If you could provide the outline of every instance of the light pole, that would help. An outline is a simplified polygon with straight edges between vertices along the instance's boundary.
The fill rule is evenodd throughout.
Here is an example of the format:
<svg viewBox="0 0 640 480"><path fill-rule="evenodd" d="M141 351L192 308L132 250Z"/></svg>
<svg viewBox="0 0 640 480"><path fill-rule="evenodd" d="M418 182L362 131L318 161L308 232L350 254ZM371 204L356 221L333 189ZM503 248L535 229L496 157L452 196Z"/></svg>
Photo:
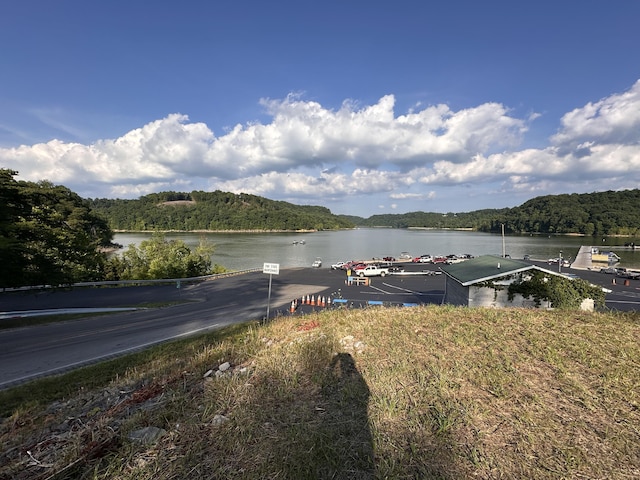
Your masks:
<svg viewBox="0 0 640 480"><path fill-rule="evenodd" d="M561 268L563 260L562 254L564 253L561 251L559 252L558 267L558 272L561 273Z"/></svg>

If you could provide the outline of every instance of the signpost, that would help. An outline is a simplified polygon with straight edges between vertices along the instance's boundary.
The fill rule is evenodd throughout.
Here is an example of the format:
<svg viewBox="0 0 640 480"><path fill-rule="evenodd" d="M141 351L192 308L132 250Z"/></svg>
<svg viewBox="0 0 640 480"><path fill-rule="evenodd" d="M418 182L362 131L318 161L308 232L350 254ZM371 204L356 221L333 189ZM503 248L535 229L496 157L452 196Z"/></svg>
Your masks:
<svg viewBox="0 0 640 480"><path fill-rule="evenodd" d="M271 295L272 275L279 275L279 263L263 263L263 273L269 274L269 279L268 300L266 313L266 317L265 321L268 321L270 313L270 301Z"/></svg>

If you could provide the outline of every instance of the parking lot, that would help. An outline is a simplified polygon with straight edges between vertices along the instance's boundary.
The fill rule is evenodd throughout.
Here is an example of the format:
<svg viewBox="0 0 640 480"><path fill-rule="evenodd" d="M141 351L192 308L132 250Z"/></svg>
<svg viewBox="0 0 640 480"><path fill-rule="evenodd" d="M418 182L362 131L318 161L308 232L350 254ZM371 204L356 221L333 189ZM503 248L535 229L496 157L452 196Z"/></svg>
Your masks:
<svg viewBox="0 0 640 480"><path fill-rule="evenodd" d="M324 283L328 286L315 294L331 300L324 300L335 307L353 307L358 308L375 305L410 306L428 304L440 304L444 301L445 287L445 276L440 270L438 265L414 263L403 263L406 274L370 278L370 285L354 285L350 286L346 284L346 272L342 270L318 269L306 269L295 275L300 283L312 281L319 285ZM629 280L595 270L583 270L561 267L561 273L569 274L606 289L606 307L612 310L640 311L640 280L635 279ZM542 262L530 261L542 268L558 272L558 266ZM295 311L306 312L318 309L320 307L304 304ZM304 275L304 279L297 276Z"/></svg>
<svg viewBox="0 0 640 480"><path fill-rule="evenodd" d="M321 272L310 272L310 277L324 277L332 286L318 294L330 298L332 306L360 307L371 305L384 305L411 306L423 304L441 304L444 296L445 276L436 265L406 263L404 267L406 273L383 276L368 277L369 285L357 284L349 285L346 272L342 270L329 270L325 269Z"/></svg>

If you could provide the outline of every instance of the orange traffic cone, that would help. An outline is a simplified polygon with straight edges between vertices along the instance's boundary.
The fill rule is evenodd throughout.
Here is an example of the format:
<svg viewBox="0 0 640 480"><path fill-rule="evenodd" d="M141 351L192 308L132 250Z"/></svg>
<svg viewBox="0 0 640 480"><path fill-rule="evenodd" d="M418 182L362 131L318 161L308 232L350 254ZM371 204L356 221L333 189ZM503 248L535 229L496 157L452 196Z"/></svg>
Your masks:
<svg viewBox="0 0 640 480"><path fill-rule="evenodd" d="M294 313L295 311L295 304L293 300L291 303L290 309L290 313Z"/></svg>
<svg viewBox="0 0 640 480"><path fill-rule="evenodd" d="M311 300L311 305L314 306L315 306L316 302L315 301L315 295L312 295Z"/></svg>
<svg viewBox="0 0 640 480"><path fill-rule="evenodd" d="M322 296L321 301L321 307L325 307L326 305L326 301L324 296Z"/></svg>

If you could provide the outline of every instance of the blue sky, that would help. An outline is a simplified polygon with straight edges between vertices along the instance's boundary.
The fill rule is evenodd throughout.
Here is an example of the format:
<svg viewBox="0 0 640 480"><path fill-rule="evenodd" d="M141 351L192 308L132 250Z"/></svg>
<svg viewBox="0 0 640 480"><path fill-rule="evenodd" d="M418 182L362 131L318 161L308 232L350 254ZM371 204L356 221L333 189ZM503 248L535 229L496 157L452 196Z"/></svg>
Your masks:
<svg viewBox="0 0 640 480"><path fill-rule="evenodd" d="M0 6L0 167L18 170L20 180L47 180L67 186L84 197L136 198L149 192L207 190L246 192L299 204L324 205L336 213L365 216L413 211L459 212L516 206L539 195L639 188L640 177L640 2L635 0L530 2L465 0L445 2L411 1L218 1L112 0L108 2L24 0Z"/></svg>

